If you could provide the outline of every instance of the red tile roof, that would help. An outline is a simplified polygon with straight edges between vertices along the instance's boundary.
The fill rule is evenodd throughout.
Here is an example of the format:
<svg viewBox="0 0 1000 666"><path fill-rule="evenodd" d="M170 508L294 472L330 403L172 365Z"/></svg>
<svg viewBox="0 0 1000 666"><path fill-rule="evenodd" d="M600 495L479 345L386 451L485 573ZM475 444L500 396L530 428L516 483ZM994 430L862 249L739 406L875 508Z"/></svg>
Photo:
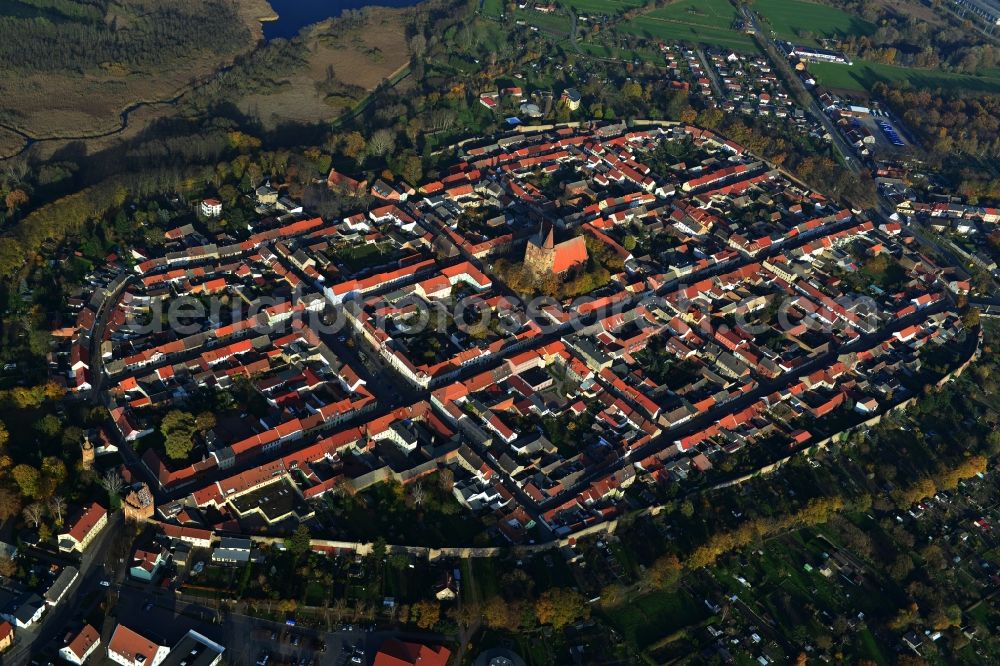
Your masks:
<svg viewBox="0 0 1000 666"><path fill-rule="evenodd" d="M433 648L422 644L405 642L391 639L382 643L375 657L374 666L435 666L446 666L451 651L442 646Z"/></svg>
<svg viewBox="0 0 1000 666"><path fill-rule="evenodd" d="M127 627L123 625L118 625L115 630L108 645L108 651L120 655L130 661L135 661L135 655L142 655L147 662L151 662L160 646Z"/></svg>
<svg viewBox="0 0 1000 666"><path fill-rule="evenodd" d="M192 527L162 523L161 530L166 536L186 541L198 541L203 540L212 541L213 537L213 532L209 530Z"/></svg>
<svg viewBox="0 0 1000 666"><path fill-rule="evenodd" d="M94 502L89 506L84 508L83 512L71 527L68 532L70 536L79 542L83 541L85 538L96 525L107 513L106 509L96 502Z"/></svg>

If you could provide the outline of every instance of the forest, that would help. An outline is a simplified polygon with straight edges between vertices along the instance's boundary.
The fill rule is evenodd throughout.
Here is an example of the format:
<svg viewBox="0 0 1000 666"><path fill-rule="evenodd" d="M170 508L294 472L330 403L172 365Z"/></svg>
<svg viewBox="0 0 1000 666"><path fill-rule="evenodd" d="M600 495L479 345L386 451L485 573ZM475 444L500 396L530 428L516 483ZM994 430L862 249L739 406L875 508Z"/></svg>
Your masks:
<svg viewBox="0 0 1000 666"><path fill-rule="evenodd" d="M853 35L843 41L841 47L849 53L879 62L929 68L940 67L952 71L973 74L982 73L995 67L1000 61L1000 50L982 40L970 23L964 22L942 10L934 12L933 21L924 19L914 14L901 12L882 3L867 2L863 0L831 0L831 4L853 15L859 16L879 26L872 35Z"/></svg>
<svg viewBox="0 0 1000 666"><path fill-rule="evenodd" d="M981 163L995 162L1000 156L1000 95L961 96L953 93L892 87L879 82L872 92L885 100L919 136L931 165L950 171L957 192L971 203L1000 198L1000 179Z"/></svg>

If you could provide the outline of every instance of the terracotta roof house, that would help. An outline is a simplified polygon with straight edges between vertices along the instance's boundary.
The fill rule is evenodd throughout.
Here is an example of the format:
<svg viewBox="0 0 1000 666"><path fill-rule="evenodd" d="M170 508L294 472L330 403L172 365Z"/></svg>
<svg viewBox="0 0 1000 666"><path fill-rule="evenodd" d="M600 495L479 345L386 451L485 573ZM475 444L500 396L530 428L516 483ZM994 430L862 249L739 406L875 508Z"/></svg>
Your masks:
<svg viewBox="0 0 1000 666"><path fill-rule="evenodd" d="M8 621L2 621L0 624L0 652L7 650L13 642L15 634L14 628Z"/></svg>
<svg viewBox="0 0 1000 666"><path fill-rule="evenodd" d="M129 571L130 575L134 578L145 581L151 581L164 563L169 559L168 554L163 548L150 550L140 549L136 549Z"/></svg>
<svg viewBox="0 0 1000 666"><path fill-rule="evenodd" d="M358 181L345 175L340 173L332 168L327 179L327 183L330 188L340 191L345 191L351 193L359 193L363 191L367 188L367 181Z"/></svg>
<svg viewBox="0 0 1000 666"><path fill-rule="evenodd" d="M373 666L434 666L446 666L451 653L448 649L442 646L433 648L419 643L412 643L391 639L382 643L375 657Z"/></svg>
<svg viewBox="0 0 1000 666"><path fill-rule="evenodd" d="M158 666L168 655L170 651L169 647L158 644L123 625L118 625L109 641L107 650L109 658L116 663L126 666Z"/></svg>
<svg viewBox="0 0 1000 666"><path fill-rule="evenodd" d="M107 510L95 501L82 510L82 511L71 524L68 531L58 535L59 549L65 552L83 552L94 538L107 523Z"/></svg>
<svg viewBox="0 0 1000 666"><path fill-rule="evenodd" d="M221 215L222 211L222 204L219 200L212 198L201 200L200 209L203 216L210 217L217 217Z"/></svg>
<svg viewBox="0 0 1000 666"><path fill-rule="evenodd" d="M169 538L183 541L189 543L193 546L206 548L210 547L213 539L213 535L212 531L200 528L162 523L160 526L162 533Z"/></svg>
<svg viewBox="0 0 1000 666"><path fill-rule="evenodd" d="M88 658L100 645L100 634L94 627L89 624L84 626L78 634L66 645L59 650L59 656L72 664L82 665Z"/></svg>

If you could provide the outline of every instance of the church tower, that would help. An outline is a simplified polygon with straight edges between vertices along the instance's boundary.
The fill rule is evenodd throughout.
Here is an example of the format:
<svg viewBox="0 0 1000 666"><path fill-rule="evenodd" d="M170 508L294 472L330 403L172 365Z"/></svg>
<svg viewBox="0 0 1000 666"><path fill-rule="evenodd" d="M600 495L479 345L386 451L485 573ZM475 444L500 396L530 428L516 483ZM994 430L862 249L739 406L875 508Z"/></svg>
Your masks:
<svg viewBox="0 0 1000 666"><path fill-rule="evenodd" d="M93 468L95 459L95 448L90 440L89 433L85 433L84 438L81 444L81 455L82 457L81 464L83 468L88 470Z"/></svg>
<svg viewBox="0 0 1000 666"><path fill-rule="evenodd" d="M528 240L525 252L524 264L535 276L543 276L553 272L555 250L554 229L550 226L546 234L544 223L539 228L538 233Z"/></svg>
<svg viewBox="0 0 1000 666"><path fill-rule="evenodd" d="M145 483L140 483L132 488L128 495L124 499L122 505L125 521L144 522L153 516L155 505L154 499L148 487Z"/></svg>
<svg viewBox="0 0 1000 666"><path fill-rule="evenodd" d="M543 278L550 275L560 275L574 268L586 264L588 257L585 237L577 236L558 243L555 242L554 226L542 223L536 236L529 239L525 249L524 264L532 274L539 278Z"/></svg>

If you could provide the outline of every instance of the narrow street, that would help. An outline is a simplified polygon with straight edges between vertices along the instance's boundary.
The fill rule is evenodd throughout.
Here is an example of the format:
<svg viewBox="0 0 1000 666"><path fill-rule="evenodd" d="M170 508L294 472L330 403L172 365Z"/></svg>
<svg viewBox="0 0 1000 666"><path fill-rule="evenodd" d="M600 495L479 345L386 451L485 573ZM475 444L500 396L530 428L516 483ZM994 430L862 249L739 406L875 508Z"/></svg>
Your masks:
<svg viewBox="0 0 1000 666"><path fill-rule="evenodd" d="M711 66L702 48L695 50L705 72L709 79L712 86L714 95L720 100L726 99L725 93L714 67Z"/></svg>
<svg viewBox="0 0 1000 666"><path fill-rule="evenodd" d="M465 603L465 590L468 589L469 605L478 609L480 602L478 591L474 576L474 565L471 560L467 570L467 579L460 581L457 601L460 611ZM476 613L471 624L467 628L459 625L458 642L459 646L456 652L455 663L462 665L466 648L472 639L478 632L481 625L481 613Z"/></svg>
<svg viewBox="0 0 1000 666"><path fill-rule="evenodd" d="M28 662L29 656L38 649L54 644L61 639L70 621L82 618L88 610L81 607L83 595L94 590L102 590L98 582L105 577L104 565L109 548L123 528L123 514L118 511L111 514L106 525L87 549L78 565L79 575L56 606L45 613L40 621L39 626L28 630L18 630L13 648L0 655L0 666L19 666Z"/></svg>
<svg viewBox="0 0 1000 666"><path fill-rule="evenodd" d="M831 137L834 147L841 156L844 163L854 174L861 174L862 166L833 123L831 119L822 109L812 92L807 89L801 80L791 68L786 58L782 57L773 40L765 29L761 27L755 13L748 7L744 6L741 10L745 19L753 28L756 38L763 47L765 53L775 67L780 70L798 99L803 100L808 100L810 113L820 120Z"/></svg>

